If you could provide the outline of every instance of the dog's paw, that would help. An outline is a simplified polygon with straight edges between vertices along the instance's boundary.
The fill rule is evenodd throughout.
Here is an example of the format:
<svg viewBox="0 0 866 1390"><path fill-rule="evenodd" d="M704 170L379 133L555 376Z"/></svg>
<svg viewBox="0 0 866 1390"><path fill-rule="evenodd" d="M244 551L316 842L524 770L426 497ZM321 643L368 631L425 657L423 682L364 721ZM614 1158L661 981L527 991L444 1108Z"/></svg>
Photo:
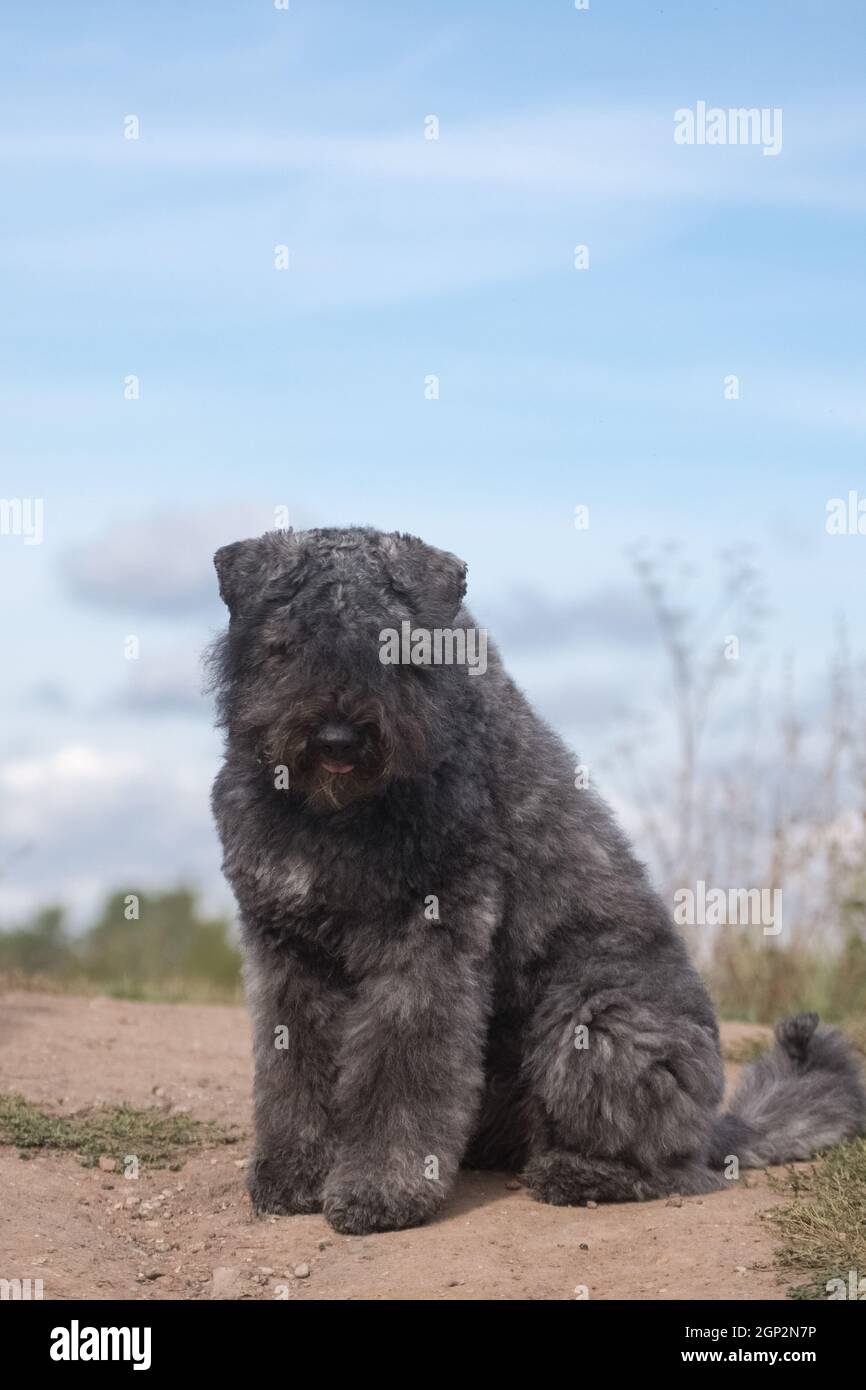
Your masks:
<svg viewBox="0 0 866 1390"><path fill-rule="evenodd" d="M553 1149L542 1153L531 1160L520 1177L539 1201L556 1206L583 1206L589 1201L605 1202L644 1200L661 1194L661 1188L651 1184L632 1166L612 1160L588 1159L573 1151Z"/></svg>
<svg viewBox="0 0 866 1390"><path fill-rule="evenodd" d="M588 1202L629 1202L649 1200L674 1193L690 1195L718 1190L724 1183L702 1163L686 1161L677 1166L649 1172L638 1168L628 1161L598 1157L585 1157L571 1150L553 1149L539 1154L532 1159L521 1176L538 1200L556 1206L584 1205Z"/></svg>
<svg viewBox="0 0 866 1390"><path fill-rule="evenodd" d="M549 1152L540 1155L528 1164L521 1176L522 1181L539 1201L556 1206L581 1205L590 1200L598 1200L584 1165L571 1154L554 1152Z"/></svg>
<svg viewBox="0 0 866 1390"><path fill-rule="evenodd" d="M359 1235L403 1229L419 1225L432 1217L442 1204L444 1193L440 1182L421 1179L421 1184L410 1187L396 1182L349 1174L327 1184L324 1199L324 1214L333 1228L343 1234Z"/></svg>
<svg viewBox="0 0 866 1390"><path fill-rule="evenodd" d="M250 1165L247 1175L247 1185L253 1209L259 1214L293 1215L321 1212L323 1203L322 1196L323 1176L317 1171L307 1173L299 1172L295 1164L268 1158L256 1158Z"/></svg>

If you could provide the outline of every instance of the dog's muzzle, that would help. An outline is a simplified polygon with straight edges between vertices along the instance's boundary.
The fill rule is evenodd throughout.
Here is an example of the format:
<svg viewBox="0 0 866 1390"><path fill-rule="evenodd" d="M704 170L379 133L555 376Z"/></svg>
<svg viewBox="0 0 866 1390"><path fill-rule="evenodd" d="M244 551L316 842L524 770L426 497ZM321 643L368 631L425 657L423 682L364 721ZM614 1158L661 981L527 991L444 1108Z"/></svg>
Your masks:
<svg viewBox="0 0 866 1390"><path fill-rule="evenodd" d="M353 771L362 747L362 739L360 733L349 724L330 722L321 726L314 737L313 743L322 766L328 772L334 774L345 774Z"/></svg>

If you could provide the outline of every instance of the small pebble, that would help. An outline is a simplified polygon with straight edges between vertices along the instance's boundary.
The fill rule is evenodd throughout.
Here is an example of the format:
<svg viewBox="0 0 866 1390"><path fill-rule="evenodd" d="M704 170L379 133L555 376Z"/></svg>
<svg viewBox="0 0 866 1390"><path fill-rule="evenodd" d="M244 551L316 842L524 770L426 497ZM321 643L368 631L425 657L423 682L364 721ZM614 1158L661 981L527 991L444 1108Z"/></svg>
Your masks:
<svg viewBox="0 0 866 1390"><path fill-rule="evenodd" d="M300 1279L307 1279L310 1275L310 1266L304 1262L294 1267L293 1272L295 1278Z"/></svg>

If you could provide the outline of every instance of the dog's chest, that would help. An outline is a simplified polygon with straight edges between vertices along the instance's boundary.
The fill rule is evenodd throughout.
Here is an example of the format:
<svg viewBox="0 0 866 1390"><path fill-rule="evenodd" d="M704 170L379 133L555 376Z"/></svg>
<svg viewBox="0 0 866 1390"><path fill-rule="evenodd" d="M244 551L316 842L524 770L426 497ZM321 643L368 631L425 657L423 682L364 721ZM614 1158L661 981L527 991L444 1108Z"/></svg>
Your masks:
<svg viewBox="0 0 866 1390"><path fill-rule="evenodd" d="M255 784L227 804L222 787L216 801L225 850L224 868L237 896L248 930L271 937L295 936L340 951L344 941L372 930L390 937L418 913L457 901L483 850L451 808L432 803L429 794L372 802L340 817L310 815L304 806L281 803L281 815L275 815L273 801L264 799Z"/></svg>
<svg viewBox="0 0 866 1390"><path fill-rule="evenodd" d="M374 923L386 930L399 924L430 895L446 893L450 877L411 835L382 837L322 834L312 835L302 830L261 843L252 857L248 852L231 877L239 900L249 917L265 925L314 940L334 942Z"/></svg>

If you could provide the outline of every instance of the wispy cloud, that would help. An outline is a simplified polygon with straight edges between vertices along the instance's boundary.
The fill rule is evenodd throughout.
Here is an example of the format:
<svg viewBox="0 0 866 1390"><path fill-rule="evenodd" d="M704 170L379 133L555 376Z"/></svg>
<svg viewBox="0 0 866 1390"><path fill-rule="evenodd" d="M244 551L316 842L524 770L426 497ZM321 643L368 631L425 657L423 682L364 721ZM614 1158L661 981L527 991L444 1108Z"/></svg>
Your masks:
<svg viewBox="0 0 866 1390"><path fill-rule="evenodd" d="M109 708L114 712L135 718L154 719L189 717L212 723L213 717L212 704L205 692L205 681L200 643L191 640L188 645L171 647L148 645L137 661L127 663L129 668L124 686L109 700Z"/></svg>
<svg viewBox="0 0 866 1390"><path fill-rule="evenodd" d="M658 105L533 108L481 120L443 121L439 140L425 140L421 115L412 129L366 134L348 126L342 133L219 126L172 128L150 124L139 141L124 141L121 131L0 135L10 190L20 176L32 197L32 180L40 171L61 189L76 180L76 200L110 201L101 219L66 217L61 227L39 211L31 225L14 220L0 236L0 260L11 270L68 284L71 275L99 282L112 275L135 300L138 267L147 268L141 288L149 294L153 280L170 283L178 304L211 300L215 282L226 312L278 317L288 312L427 299L445 293L563 274L577 242L591 245L595 265L620 262L678 242L686 229L718 209L798 208L811 214L862 213L866 191L859 166L859 141L866 130L866 107L854 107L844 120L816 110L787 111L783 153L768 161L757 147L681 147L673 142L673 107ZM289 246L290 271L280 276L273 268L273 247Z"/></svg>
<svg viewBox="0 0 866 1390"><path fill-rule="evenodd" d="M639 591L634 586L610 587L604 588L593 587L588 593L572 597L552 597L529 587L513 590L505 603L488 608L492 634L503 648L516 653L542 653L550 657L563 648L568 648L578 657L607 648L644 648L656 642L650 615Z"/></svg>
<svg viewBox="0 0 866 1390"><path fill-rule="evenodd" d="M784 148L777 160L763 160L760 148L746 145L685 147L673 143L674 110L667 101L628 108L622 104L531 108L476 121L442 122L438 139L426 139L420 115L414 129L365 135L352 128L336 134L293 130L285 133L233 127L176 130L155 123L136 140L124 140L121 128L96 135L91 131L0 136L0 157L14 163L133 169L255 175L306 174L323 183L336 175L349 181L421 185L496 188L554 196L595 195L629 203L679 200L686 203L809 201L838 208L862 209L866 200L861 178L846 156L859 152L866 130L866 107L853 103L842 112L832 105L788 108Z"/></svg>
<svg viewBox="0 0 866 1390"><path fill-rule="evenodd" d="M212 557L218 547L246 535L257 535L276 526L273 510L245 503L235 507L167 508L133 520L121 520L108 524L92 538L69 547L60 565L71 596L99 608L178 619L192 615L217 614L221 611ZM301 518L289 518L301 526Z"/></svg>

